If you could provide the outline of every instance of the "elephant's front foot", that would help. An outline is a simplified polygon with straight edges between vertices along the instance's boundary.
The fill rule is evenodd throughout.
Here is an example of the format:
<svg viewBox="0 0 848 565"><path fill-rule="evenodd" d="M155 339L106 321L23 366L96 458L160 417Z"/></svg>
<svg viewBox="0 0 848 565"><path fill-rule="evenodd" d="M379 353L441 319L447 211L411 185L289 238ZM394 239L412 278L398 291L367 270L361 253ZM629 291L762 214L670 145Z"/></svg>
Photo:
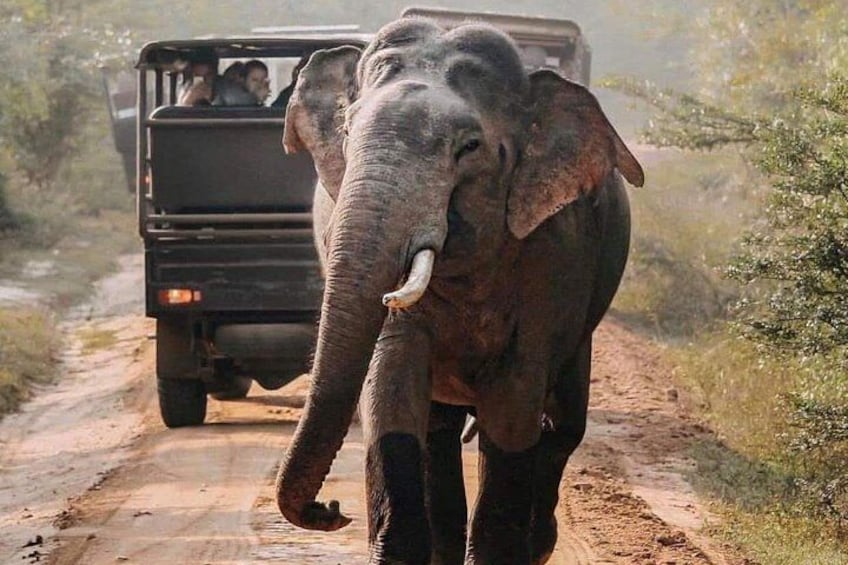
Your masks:
<svg viewBox="0 0 848 565"><path fill-rule="evenodd" d="M392 433L383 436L375 444L370 446L366 458L367 475L366 484L368 493L370 565L429 565L431 556L431 536L424 501L424 484L422 451L418 439L411 435Z"/></svg>
<svg viewBox="0 0 848 565"><path fill-rule="evenodd" d="M470 532L466 565L531 565L530 531L533 496L533 478L536 447L515 453L503 452L489 440L485 433L480 433L480 490Z"/></svg>
<svg viewBox="0 0 848 565"><path fill-rule="evenodd" d="M531 535L531 561L532 565L543 565L549 561L555 547L558 535L556 518L552 517L547 520L533 523Z"/></svg>

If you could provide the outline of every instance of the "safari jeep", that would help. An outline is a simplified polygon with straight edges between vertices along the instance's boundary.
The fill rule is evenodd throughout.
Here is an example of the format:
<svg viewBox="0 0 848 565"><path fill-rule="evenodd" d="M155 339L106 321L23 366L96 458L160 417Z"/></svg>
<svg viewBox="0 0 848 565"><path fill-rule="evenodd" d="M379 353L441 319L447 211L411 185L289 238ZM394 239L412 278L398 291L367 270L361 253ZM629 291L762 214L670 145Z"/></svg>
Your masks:
<svg viewBox="0 0 848 565"><path fill-rule="evenodd" d="M565 19L536 17L488 12L476 12L426 7L409 7L402 11L402 17L412 16L425 17L435 21L444 28L449 29L468 22L483 22L494 26L511 36L518 46L525 66L530 70L547 69L554 70L563 76L586 86L590 83L591 50L582 34L580 27L573 21Z"/></svg>
<svg viewBox="0 0 848 565"><path fill-rule="evenodd" d="M272 99L291 82L293 68L316 50L346 45L363 45L363 39L352 35L302 36L157 41L143 47L138 58L137 188L139 229L145 248L146 314L156 319L156 374L162 420L170 427L202 424L205 418L208 393L219 399L244 398L253 381L266 389L277 389L306 371L323 290L312 233L311 204L316 175L308 153L286 156L281 145L285 107L258 106L177 106L182 85L191 83L191 60L213 52L219 61L219 75L231 62L259 59L268 65Z"/></svg>

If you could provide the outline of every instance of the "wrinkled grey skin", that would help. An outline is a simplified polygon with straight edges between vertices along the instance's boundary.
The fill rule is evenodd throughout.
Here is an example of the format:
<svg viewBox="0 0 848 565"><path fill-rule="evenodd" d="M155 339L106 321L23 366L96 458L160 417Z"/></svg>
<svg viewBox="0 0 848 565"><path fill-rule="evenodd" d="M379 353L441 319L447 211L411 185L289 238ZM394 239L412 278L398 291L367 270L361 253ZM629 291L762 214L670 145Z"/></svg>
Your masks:
<svg viewBox="0 0 848 565"><path fill-rule="evenodd" d="M284 142L287 151L309 150L321 179L315 199L315 237L325 267L326 286L311 385L305 410L278 476L278 505L288 521L305 528L335 530L349 523L334 500L327 506L315 501L360 400L367 448L366 465L371 563L545 563L556 541L555 504L564 464L584 436L592 334L617 290L629 247L628 200L616 168L633 184L642 185L642 170L610 125L593 97L584 89L545 70L528 76L510 39L493 28L471 24L446 33L428 20L404 19L385 26L363 53L349 47L315 53L301 73L287 112ZM468 530L458 445L462 422L469 411L477 416L480 433L480 491ZM424 248L437 252L433 277L421 301L403 311L387 311L380 298L402 283L414 254Z"/></svg>

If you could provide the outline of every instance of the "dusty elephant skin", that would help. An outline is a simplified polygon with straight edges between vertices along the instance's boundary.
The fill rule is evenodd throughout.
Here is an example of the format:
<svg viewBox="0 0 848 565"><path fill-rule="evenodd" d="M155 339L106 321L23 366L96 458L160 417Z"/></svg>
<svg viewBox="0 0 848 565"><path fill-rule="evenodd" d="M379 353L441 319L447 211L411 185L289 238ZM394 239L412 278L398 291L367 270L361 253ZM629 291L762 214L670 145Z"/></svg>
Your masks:
<svg viewBox="0 0 848 565"><path fill-rule="evenodd" d="M285 150L311 152L321 180L315 198L316 240L325 270L326 286L311 385L305 410L277 478L277 502L286 519L303 528L335 530L349 523L335 501L324 505L315 501L360 399L367 450L369 537L372 563L523 564L547 562L556 541L557 488L567 460L584 435L587 408L592 334L613 298L627 257L630 211L617 169L633 184L642 185L643 172L587 90L546 70L527 75L509 38L485 25L468 25L446 32L425 19L402 19L383 28L365 51L343 48L315 53L302 72L286 113ZM462 481L459 444L464 414L476 414L480 433L480 491L469 523ZM435 265L429 269L428 252L435 252ZM386 299L407 277L412 281ZM385 309L383 302L404 307Z"/></svg>

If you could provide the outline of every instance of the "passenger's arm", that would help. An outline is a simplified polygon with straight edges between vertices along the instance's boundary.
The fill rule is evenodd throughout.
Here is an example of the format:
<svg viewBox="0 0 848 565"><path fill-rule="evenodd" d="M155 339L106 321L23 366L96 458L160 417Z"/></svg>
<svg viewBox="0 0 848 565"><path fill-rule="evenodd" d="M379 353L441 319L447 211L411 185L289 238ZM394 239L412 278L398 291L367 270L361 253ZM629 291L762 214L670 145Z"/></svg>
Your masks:
<svg viewBox="0 0 848 565"><path fill-rule="evenodd" d="M192 85L182 93L178 102L178 106L194 106L203 103L208 103L211 101L213 92L211 84L204 82L199 82Z"/></svg>

